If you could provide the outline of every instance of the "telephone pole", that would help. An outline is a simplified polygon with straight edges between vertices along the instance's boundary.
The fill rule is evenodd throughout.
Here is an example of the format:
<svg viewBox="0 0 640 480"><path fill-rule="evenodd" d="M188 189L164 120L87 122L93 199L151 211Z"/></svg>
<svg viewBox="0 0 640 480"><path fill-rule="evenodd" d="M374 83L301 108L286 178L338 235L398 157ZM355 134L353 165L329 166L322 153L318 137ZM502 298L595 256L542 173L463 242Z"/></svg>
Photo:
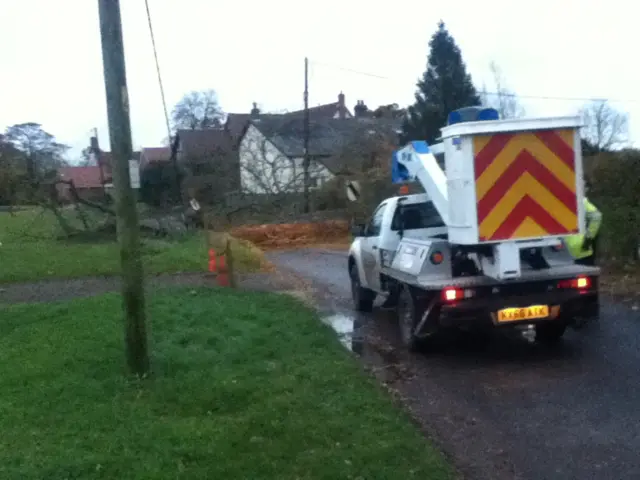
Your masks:
<svg viewBox="0 0 640 480"><path fill-rule="evenodd" d="M138 218L134 193L131 187L129 161L133 156L130 120L120 8L120 0L98 0L105 85L112 160L113 181L115 192L117 235L120 248L123 305L125 321L126 360L131 373L141 375L148 373L150 367L149 362L145 318L144 278L142 265Z"/></svg>
<svg viewBox="0 0 640 480"><path fill-rule="evenodd" d="M310 209L310 159L309 148L310 126L308 96L308 58L305 56L304 65L304 129L303 136L304 148L303 146L304 154L303 164L304 182L304 213L309 213Z"/></svg>

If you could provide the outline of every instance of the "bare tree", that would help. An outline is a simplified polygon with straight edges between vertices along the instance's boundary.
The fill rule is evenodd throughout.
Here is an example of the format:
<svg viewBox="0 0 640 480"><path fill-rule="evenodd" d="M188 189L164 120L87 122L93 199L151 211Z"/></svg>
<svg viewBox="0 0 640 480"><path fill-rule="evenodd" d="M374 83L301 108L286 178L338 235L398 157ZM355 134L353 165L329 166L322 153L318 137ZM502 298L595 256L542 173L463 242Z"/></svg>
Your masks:
<svg viewBox="0 0 640 480"><path fill-rule="evenodd" d="M318 191L316 203L319 207L325 209L348 209L354 221L364 221L379 202L386 198L397 194L397 185L391 184L391 159L393 151L397 148L397 135L392 125L388 124L373 123L371 127L353 133L336 154L326 161L331 166L335 176ZM361 197L356 203L349 202L346 195L346 185L349 180L357 180L361 187Z"/></svg>
<svg viewBox="0 0 640 480"><path fill-rule="evenodd" d="M7 128L5 134L5 139L10 143L24 156L28 178L31 182L35 182L48 172L55 170L66 163L64 159L64 154L68 151L69 147L58 142L53 135L45 131L40 124L33 122L13 125Z"/></svg>
<svg viewBox="0 0 640 480"><path fill-rule="evenodd" d="M483 86L480 96L483 105L494 108L499 112L501 118L518 118L525 115L525 111L514 92L507 88L506 83L503 77L502 72L496 63L492 61L489 66L492 76L493 84L492 91L488 91L487 87Z"/></svg>
<svg viewBox="0 0 640 480"><path fill-rule="evenodd" d="M582 136L590 150L589 154L615 150L624 147L628 144L628 116L612 107L606 100L602 99L593 101L583 107L580 112L583 119L584 125L582 132Z"/></svg>
<svg viewBox="0 0 640 480"><path fill-rule="evenodd" d="M202 91L193 91L186 94L182 98L175 106L172 112L172 119L174 130L183 129L189 129L193 130L198 129L217 128L221 128L224 118L224 113L219 104L217 93L213 89Z"/></svg>

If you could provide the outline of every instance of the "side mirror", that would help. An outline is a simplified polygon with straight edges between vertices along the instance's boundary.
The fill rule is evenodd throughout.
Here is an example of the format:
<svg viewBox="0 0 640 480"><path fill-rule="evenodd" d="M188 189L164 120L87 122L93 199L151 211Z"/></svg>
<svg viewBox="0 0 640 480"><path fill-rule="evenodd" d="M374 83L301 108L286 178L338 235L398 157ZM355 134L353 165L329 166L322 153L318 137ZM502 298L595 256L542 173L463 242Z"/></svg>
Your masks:
<svg viewBox="0 0 640 480"><path fill-rule="evenodd" d="M361 237L365 236L365 231L366 229L364 224L353 224L351 227L351 234L355 237Z"/></svg>

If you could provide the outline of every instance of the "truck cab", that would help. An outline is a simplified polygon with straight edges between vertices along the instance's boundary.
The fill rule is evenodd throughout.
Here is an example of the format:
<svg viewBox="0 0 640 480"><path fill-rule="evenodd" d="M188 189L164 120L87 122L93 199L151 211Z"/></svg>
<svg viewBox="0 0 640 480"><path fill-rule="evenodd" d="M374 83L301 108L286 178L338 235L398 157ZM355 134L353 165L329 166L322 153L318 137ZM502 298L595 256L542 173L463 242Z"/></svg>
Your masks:
<svg viewBox="0 0 640 480"><path fill-rule="evenodd" d="M422 238L447 239L447 228L442 218L426 193L388 198L379 204L366 224L356 226L353 231L355 238L350 250L350 257L354 259L353 266L357 268L362 287L382 295L387 294L387 286L381 273L383 268L390 267L401 240L405 238L424 239ZM360 258L360 263L354 260Z"/></svg>

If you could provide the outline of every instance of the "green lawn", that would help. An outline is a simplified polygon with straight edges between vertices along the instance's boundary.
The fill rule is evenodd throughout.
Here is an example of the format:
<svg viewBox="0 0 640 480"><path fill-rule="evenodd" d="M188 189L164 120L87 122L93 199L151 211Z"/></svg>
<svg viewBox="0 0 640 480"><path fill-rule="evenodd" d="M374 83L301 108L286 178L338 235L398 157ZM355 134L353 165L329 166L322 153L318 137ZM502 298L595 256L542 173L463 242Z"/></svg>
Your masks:
<svg viewBox="0 0 640 480"><path fill-rule="evenodd" d="M378 384L363 374L357 361L345 351L329 328L321 324L310 310L289 296L224 290L177 290L158 291L150 298L149 313L154 374L143 382L125 381L123 345L119 296L111 295L56 304L11 306L0 312L0 428L3 437L0 452L0 478L15 479L328 479L419 479L442 480L452 478L452 470L412 424L408 416L398 411Z"/></svg>
<svg viewBox="0 0 640 480"><path fill-rule="evenodd" d="M118 274L120 270L119 249L115 242L82 243L56 240L60 233L58 225L53 215L35 209L18 212L13 215L0 212L0 283L36 280L44 278L62 278ZM191 271L206 271L208 263L205 234L200 233L169 240L143 239L143 250L145 269L147 273L171 273ZM234 251L238 270L243 271L259 269L263 260L260 252L243 242L236 242ZM68 217L73 221L79 221L69 212Z"/></svg>

